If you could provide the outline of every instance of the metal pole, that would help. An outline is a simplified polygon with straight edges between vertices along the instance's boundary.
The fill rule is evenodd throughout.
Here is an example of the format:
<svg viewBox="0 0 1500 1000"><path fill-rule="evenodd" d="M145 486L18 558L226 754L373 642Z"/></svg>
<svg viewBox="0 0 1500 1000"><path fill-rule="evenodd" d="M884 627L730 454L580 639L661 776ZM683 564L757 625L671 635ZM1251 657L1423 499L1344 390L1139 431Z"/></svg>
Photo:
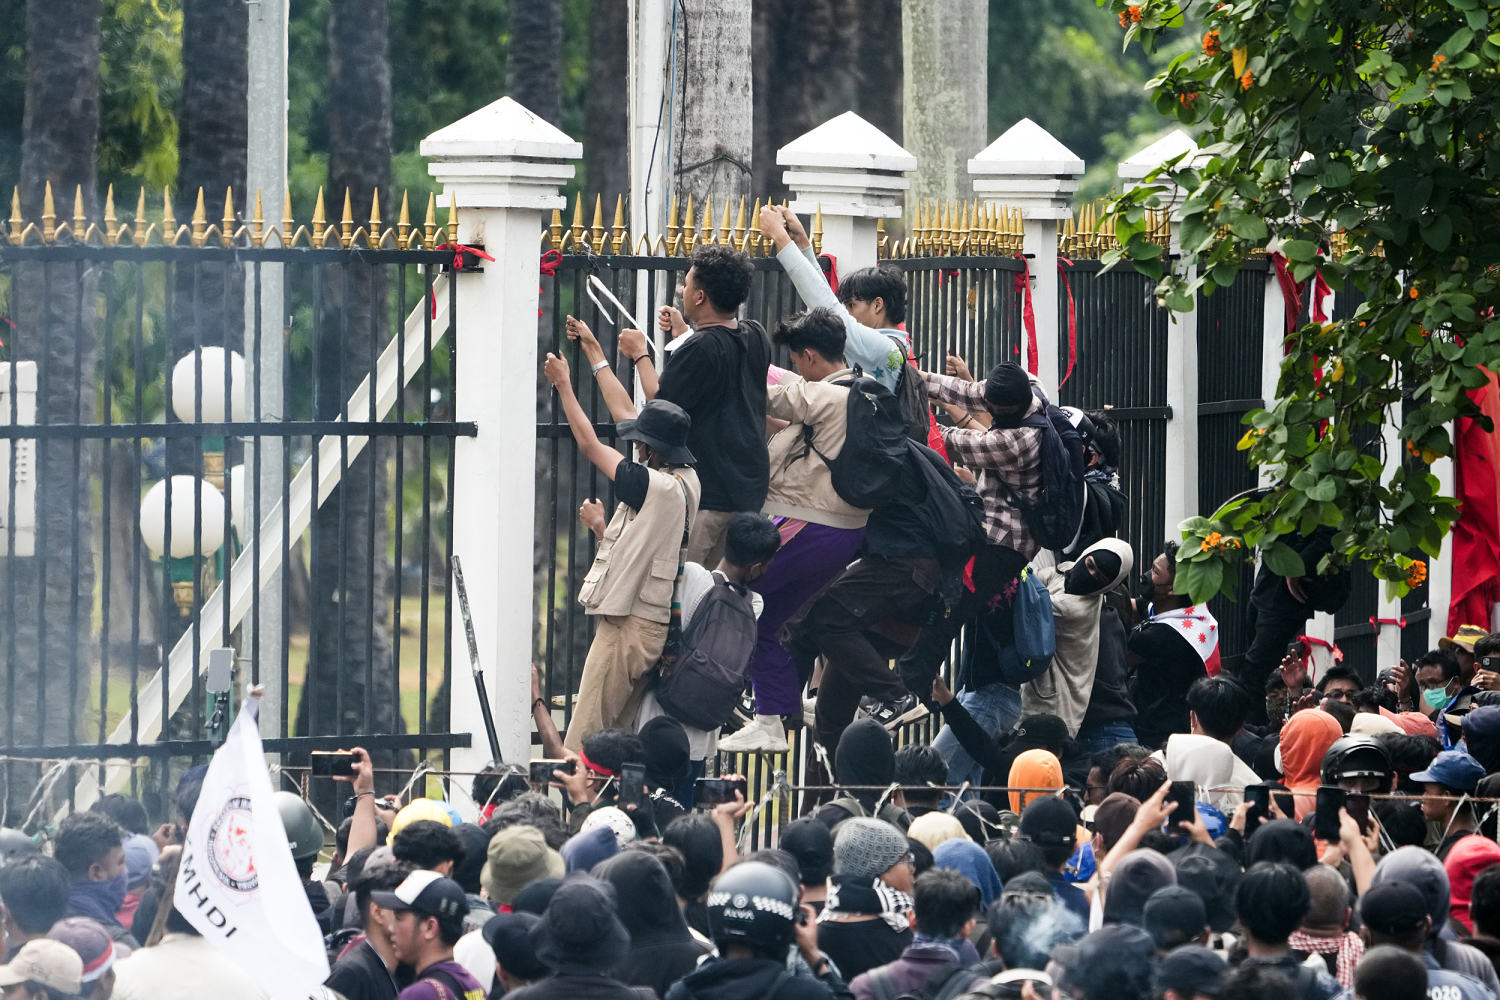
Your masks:
<svg viewBox="0 0 1500 1000"><path fill-rule="evenodd" d="M253 212L257 195L261 197L266 219L281 219L286 185L286 127L289 0L249 0L248 62L247 209ZM253 394L247 410L256 421L278 421L284 417L283 384L283 356L285 333L283 269L280 263L261 263L258 302L254 274L246 271L247 390ZM281 569L259 582L258 626L246 631L263 693L260 717L263 735L279 736L284 694L281 683L282 641ZM282 499L285 482L283 471L284 440L268 437L246 447L246 509L255 511L247 521L258 528L269 511ZM259 484L259 504L255 503L255 486ZM260 329L254 326L259 309Z"/></svg>

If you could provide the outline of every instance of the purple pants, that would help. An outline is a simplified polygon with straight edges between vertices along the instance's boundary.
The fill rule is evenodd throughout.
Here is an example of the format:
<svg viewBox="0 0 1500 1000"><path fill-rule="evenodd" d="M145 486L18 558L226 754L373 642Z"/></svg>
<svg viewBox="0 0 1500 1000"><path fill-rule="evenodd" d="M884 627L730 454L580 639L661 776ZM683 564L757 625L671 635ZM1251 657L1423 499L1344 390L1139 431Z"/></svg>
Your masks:
<svg viewBox="0 0 1500 1000"><path fill-rule="evenodd" d="M786 541L764 574L752 588L763 597L764 607L757 624L757 644L749 669L755 695L757 715L796 715L802 711L801 692L804 682L779 638L782 626L852 561L863 540L864 529L841 529L807 522L790 540Z"/></svg>

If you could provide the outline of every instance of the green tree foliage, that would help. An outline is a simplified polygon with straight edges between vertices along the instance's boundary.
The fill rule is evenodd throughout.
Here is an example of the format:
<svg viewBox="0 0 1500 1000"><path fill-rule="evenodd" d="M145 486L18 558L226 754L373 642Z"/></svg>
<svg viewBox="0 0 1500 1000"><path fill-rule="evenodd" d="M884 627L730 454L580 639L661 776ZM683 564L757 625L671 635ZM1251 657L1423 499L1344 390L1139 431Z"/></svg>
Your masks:
<svg viewBox="0 0 1500 1000"><path fill-rule="evenodd" d="M1363 561L1401 595L1427 576L1417 549L1434 556L1458 511L1428 467L1451 452L1450 423L1475 411L1468 394L1500 356L1500 190L1500 9L1481 0L1235 0L1211 5L1196 49L1173 60L1149 85L1156 108L1202 129L1206 162L1168 164L1151 185L1118 200L1120 252L1112 256L1159 278L1158 299L1174 310L1191 309L1195 292L1227 285L1249 251L1263 247L1283 253L1297 282L1321 272L1333 287L1349 281L1365 301L1348 320L1302 326L1288 340L1274 407L1249 413L1242 449L1280 484L1264 499L1231 505L1185 523L1178 580L1199 601L1234 577L1227 568L1254 547L1279 574L1302 575ZM1118 16L1127 38L1148 50L1178 32L1182 11L1167 0L1099 0ZM1145 209L1168 190L1167 181L1186 190L1181 238L1184 268L1168 269L1145 229ZM1319 525L1336 527L1333 553L1307 567L1281 540ZM1399 420L1400 454L1364 446L1372 430Z"/></svg>

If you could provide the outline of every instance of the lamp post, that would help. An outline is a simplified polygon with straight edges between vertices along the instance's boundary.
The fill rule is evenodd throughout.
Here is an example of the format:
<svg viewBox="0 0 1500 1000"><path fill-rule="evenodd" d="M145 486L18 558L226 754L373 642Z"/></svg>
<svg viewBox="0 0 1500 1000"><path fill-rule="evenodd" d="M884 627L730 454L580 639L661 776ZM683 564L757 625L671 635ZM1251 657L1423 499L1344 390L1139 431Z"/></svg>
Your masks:
<svg viewBox="0 0 1500 1000"><path fill-rule="evenodd" d="M198 559L207 559L217 552L224 540L225 499L219 489L209 482L184 474L156 483L146 494L140 506L140 524L143 540L154 556L165 560L176 603L182 617L189 616L194 602L194 581L198 572ZM195 521L198 533L195 546Z"/></svg>
<svg viewBox="0 0 1500 1000"><path fill-rule="evenodd" d="M183 422L223 423L227 421L239 422L246 419L245 362L240 353L209 345L184 356L174 365L170 379L169 396L172 412ZM225 472L225 438L214 434L203 439L203 477L217 489L223 489Z"/></svg>

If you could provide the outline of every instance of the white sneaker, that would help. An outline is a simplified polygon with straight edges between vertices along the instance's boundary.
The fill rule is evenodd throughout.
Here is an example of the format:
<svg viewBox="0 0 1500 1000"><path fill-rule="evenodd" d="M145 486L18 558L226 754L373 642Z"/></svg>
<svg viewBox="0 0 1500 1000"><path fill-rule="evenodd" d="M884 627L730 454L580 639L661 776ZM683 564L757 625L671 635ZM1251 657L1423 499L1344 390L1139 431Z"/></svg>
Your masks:
<svg viewBox="0 0 1500 1000"><path fill-rule="evenodd" d="M779 716L756 715L755 719L737 732L721 740L718 746L719 752L732 753L784 753L790 750L784 727Z"/></svg>

